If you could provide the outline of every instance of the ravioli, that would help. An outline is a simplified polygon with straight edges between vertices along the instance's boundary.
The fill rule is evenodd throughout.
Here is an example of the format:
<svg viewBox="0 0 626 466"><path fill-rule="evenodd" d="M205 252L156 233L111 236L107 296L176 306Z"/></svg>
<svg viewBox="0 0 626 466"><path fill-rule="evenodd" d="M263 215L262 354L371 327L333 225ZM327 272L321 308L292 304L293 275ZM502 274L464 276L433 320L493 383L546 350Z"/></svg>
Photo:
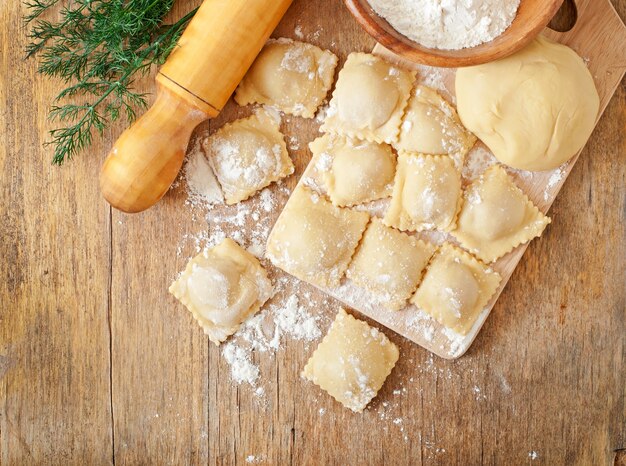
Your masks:
<svg viewBox="0 0 626 466"><path fill-rule="evenodd" d="M316 165L321 174L330 199L336 206L351 206L388 197L391 193L395 171L396 158L392 151L390 146L337 135L325 135L312 141L309 146L317 161Z"/></svg>
<svg viewBox="0 0 626 466"><path fill-rule="evenodd" d="M464 195L464 204L458 219L458 227L452 233L464 247L486 262L495 261L521 244L540 236L551 220L541 212L515 184L503 168L499 165L494 165L486 170L481 177L468 187Z"/></svg>
<svg viewBox="0 0 626 466"><path fill-rule="evenodd" d="M334 206L322 196L300 185L295 189L268 238L266 254L273 264L300 279L322 287L338 286L345 272L369 220L369 213Z"/></svg>
<svg viewBox="0 0 626 466"><path fill-rule="evenodd" d="M324 390L343 405L355 412L362 412L370 401L375 397L389 375L399 357L398 348L380 331L346 313L344 309L340 309L328 332L307 363L301 375Z"/></svg>
<svg viewBox="0 0 626 466"><path fill-rule="evenodd" d="M434 156L405 153L401 153L398 158L398 166L396 174L391 203L384 219L385 224L406 231L418 231L434 229L448 231L454 227L461 200L461 175L455 167L454 161L449 156Z"/></svg>
<svg viewBox="0 0 626 466"><path fill-rule="evenodd" d="M394 145L397 150L436 155L459 155L462 160L476 142L476 137L464 128L454 108L440 95L433 89L419 84L414 90L403 118L398 140Z"/></svg>
<svg viewBox="0 0 626 466"><path fill-rule="evenodd" d="M310 44L284 38L267 40L268 41L237 88L234 99L241 106L255 103L269 105L292 115L312 118L319 107L324 101L333 83L334 71L337 65L337 57L332 53Z"/></svg>
<svg viewBox="0 0 626 466"><path fill-rule="evenodd" d="M189 261L186 267L177 280L172 283L169 290L192 314L212 342L218 345L231 335L235 333L243 321L257 312L260 308L273 294L272 286L266 272L256 258L230 239L226 239L218 245L199 254Z"/></svg>
<svg viewBox="0 0 626 466"><path fill-rule="evenodd" d="M384 225L380 219L373 218L364 234L360 245L347 271L347 277L370 292L383 304L391 310L398 310L405 306L408 300L415 291L422 276L422 273L435 250L435 246Z"/></svg>
<svg viewBox="0 0 626 466"><path fill-rule="evenodd" d="M323 132L331 132L375 142L393 143L397 138L403 112L407 103L416 72L404 70L388 63L376 56L364 53L351 53L339 74L338 81L330 103L327 117L321 128Z"/></svg>
<svg viewBox="0 0 626 466"><path fill-rule="evenodd" d="M277 113L260 107L253 116L226 124L205 140L203 144L206 153L221 186L227 204L234 204L244 200L270 184L293 173L294 167L288 153L284 138L279 129L280 119Z"/></svg>
<svg viewBox="0 0 626 466"><path fill-rule="evenodd" d="M410 301L431 316L445 327L461 335L467 335L476 321L481 312L486 306L497 289L501 280L500 275L464 251L448 243L444 243L429 264L421 284Z"/></svg>

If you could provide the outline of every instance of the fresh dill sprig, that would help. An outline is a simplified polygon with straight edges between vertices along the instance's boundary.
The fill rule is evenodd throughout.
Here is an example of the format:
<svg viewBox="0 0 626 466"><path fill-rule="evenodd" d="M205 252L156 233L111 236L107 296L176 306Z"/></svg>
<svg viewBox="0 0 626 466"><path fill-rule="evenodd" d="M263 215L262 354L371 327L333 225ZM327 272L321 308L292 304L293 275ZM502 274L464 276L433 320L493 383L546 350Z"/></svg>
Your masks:
<svg viewBox="0 0 626 466"><path fill-rule="evenodd" d="M193 10L173 24L164 25L163 20L176 0L72 0L63 5L61 0L25 0L28 12L24 19L31 24L29 36L30 42L26 50L27 57L39 56L38 72L44 75L61 79L66 86L58 94L48 116L61 126L50 131L51 140L45 143L54 146L53 162L59 165L90 146L95 132L102 134L108 123L116 120L123 115L129 123L135 119L137 109L146 108L146 95L133 90L134 79L148 72L152 65L160 65L164 63L186 26L198 9ZM59 19L55 22L43 18L47 13L56 11L60 4Z"/></svg>

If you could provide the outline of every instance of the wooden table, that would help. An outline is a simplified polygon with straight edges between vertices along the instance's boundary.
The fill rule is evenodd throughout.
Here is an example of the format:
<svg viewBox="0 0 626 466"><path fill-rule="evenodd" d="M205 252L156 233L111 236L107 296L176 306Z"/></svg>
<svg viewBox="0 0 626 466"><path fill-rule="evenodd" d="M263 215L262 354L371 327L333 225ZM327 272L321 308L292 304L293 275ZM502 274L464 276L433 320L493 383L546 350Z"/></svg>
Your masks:
<svg viewBox="0 0 626 466"><path fill-rule="evenodd" d="M51 151L41 148L47 130L46 109L59 85L37 76L35 62L22 60L26 41L20 1L0 5L0 166L2 170L0 220L0 464L245 464L251 454L259 464L412 464L489 464L612 465L618 449L626 448L626 130L626 87L623 82L551 212L554 221L542 238L533 242L470 352L457 361L445 361L387 331L401 349L401 359L376 400L362 415L353 415L298 375L311 350L301 342L290 343L274 357L259 357L261 370L271 381L262 406L248 388L233 386L223 358L166 290L172 277L186 262L175 253L181 235L198 229L180 191L171 192L155 209L131 217L109 209L96 188L99 166L121 127L112 127L92 150L61 168L50 165ZM350 50L369 50L374 44L337 0L296 0L276 34L293 37L298 24L308 39L337 53L343 61ZM301 149L292 152L300 174L309 157L304 143L314 136L316 127L292 119L285 130L301 132ZM189 10L197 1L178 0L175 16ZM613 0L622 18L626 17L626 0ZM149 78L140 84L151 91ZM231 105L224 118L237 112Z"/></svg>

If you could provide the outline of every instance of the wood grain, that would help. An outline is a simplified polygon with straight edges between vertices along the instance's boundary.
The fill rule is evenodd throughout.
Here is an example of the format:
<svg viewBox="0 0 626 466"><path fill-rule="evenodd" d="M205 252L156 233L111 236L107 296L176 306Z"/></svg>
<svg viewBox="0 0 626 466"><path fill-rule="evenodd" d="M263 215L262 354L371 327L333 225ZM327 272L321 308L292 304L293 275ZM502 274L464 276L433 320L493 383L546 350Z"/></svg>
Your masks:
<svg viewBox="0 0 626 466"><path fill-rule="evenodd" d="M35 63L21 60L25 43L19 2L1 2L0 19L7 26L0 31L0 165L2 169L0 245L2 253L0 295L0 464L244 464L251 454L262 464L476 465L481 464L611 465L617 449L626 447L625 363L626 265L626 87L623 81L551 210L555 222L540 241L532 243L470 351L462 359L444 362L392 332L385 331L401 349L401 359L372 406L361 415L352 415L298 374L314 347L291 342L273 358L257 356L267 388L267 404L260 404L250 388L233 386L220 353L165 289L187 260L176 253L181 236L207 228L200 214L183 205L185 194L174 189L153 210L133 216L112 213L97 192L98 167L122 128L113 127L101 144L61 169L49 165L50 151L40 147L46 127L45 111L57 85L35 75ZM371 50L374 43L337 0L295 1L276 34L294 37L298 24L307 40L335 51L343 61L350 50ZM297 135L302 147L292 152L298 172L287 184L292 186L310 158L305 145L316 133L316 123L290 117L284 126L285 133ZM218 124L248 110L229 104ZM196 6L193 0L178 0L175 16ZM626 18L626 1L614 1L622 18ZM337 303L318 311L331 318ZM299 291L318 295L306 284ZM148 77L142 89L154 90Z"/></svg>

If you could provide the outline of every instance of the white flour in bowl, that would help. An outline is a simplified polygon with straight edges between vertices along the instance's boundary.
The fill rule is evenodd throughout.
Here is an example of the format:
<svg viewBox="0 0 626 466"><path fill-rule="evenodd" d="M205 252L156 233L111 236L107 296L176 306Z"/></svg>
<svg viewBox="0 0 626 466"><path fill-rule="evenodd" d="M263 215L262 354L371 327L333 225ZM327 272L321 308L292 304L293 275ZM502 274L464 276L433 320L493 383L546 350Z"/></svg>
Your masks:
<svg viewBox="0 0 626 466"><path fill-rule="evenodd" d="M453 50L471 47L490 41L503 33L511 24L517 13L520 0L368 0L372 8L400 33L420 44L430 48Z"/></svg>

